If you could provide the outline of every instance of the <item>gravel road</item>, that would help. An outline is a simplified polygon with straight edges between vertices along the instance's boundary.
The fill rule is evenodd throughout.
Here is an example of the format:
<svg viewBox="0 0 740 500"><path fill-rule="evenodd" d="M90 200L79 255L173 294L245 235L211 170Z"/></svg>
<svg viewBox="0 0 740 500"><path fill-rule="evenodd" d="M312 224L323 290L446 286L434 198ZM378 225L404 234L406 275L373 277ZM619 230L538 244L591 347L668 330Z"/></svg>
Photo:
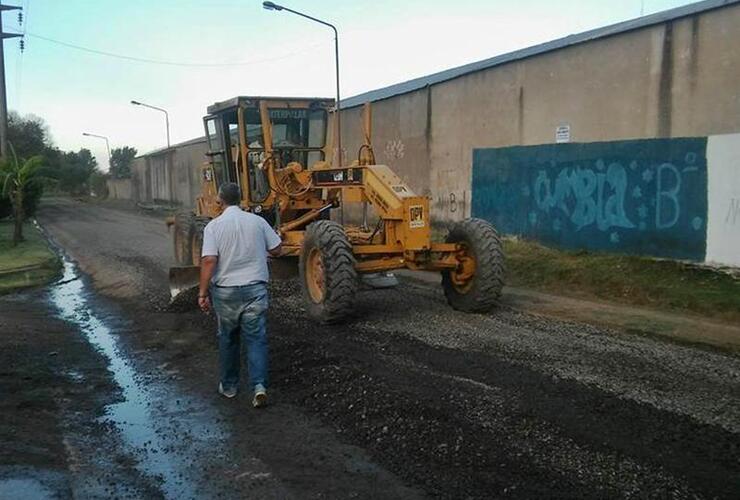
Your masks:
<svg viewBox="0 0 740 500"><path fill-rule="evenodd" d="M249 496L250 487L277 497L314 498L399 498L586 497L737 498L740 487L740 359L733 355L504 309L485 315L466 315L448 309L440 290L406 282L396 289L360 293L355 319L342 326L320 327L306 319L294 280L273 283L269 330L271 336L273 404L263 412L250 410L246 394L230 402L216 397L216 350L213 319L194 312L167 311L166 271L171 262L171 244L164 223L152 216L68 200L55 200L44 205L39 222L91 280L98 306L119 319L118 335L128 357L145 379L171 385L173 397L189 397L216 414L225 436L214 445L224 449L217 468L206 455L189 457L206 469L219 469L201 486L201 495ZM177 410L160 415L179 423Z"/></svg>

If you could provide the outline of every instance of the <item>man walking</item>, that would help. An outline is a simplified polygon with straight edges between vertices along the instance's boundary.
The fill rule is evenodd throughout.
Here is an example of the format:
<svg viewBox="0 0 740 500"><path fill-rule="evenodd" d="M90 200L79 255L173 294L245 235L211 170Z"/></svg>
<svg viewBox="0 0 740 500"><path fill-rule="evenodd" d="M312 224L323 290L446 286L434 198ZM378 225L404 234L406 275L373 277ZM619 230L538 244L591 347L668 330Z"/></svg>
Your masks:
<svg viewBox="0 0 740 500"><path fill-rule="evenodd" d="M266 326L268 303L267 283L269 279L267 263L268 253L274 256L280 255L281 239L263 218L241 210L239 204L241 198L238 186L234 183L225 183L219 188L218 201L224 209L220 216L210 221L204 229L198 302L199 306L204 312L208 312L212 305L218 320L218 331L220 374L219 393L228 398L236 397L239 382L240 362L240 335L246 344L248 373L251 385L254 391L253 407L263 407L267 402L268 367L269 363Z"/></svg>

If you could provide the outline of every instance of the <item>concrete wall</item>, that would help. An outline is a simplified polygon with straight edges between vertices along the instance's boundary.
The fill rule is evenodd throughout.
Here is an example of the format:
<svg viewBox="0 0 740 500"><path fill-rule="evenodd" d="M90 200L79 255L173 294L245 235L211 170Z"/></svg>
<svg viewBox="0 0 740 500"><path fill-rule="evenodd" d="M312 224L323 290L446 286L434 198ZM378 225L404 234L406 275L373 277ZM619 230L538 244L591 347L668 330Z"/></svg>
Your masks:
<svg viewBox="0 0 740 500"><path fill-rule="evenodd" d="M740 52L735 44L740 37L740 6L732 5L675 21L592 41L469 74L412 93L400 95L374 103L374 144L380 160L387 162L420 193L429 194L433 200L432 214L437 223L447 223L470 215L473 149L555 143L555 129L564 123L570 126L572 141L588 142L667 137L703 137L740 131ZM351 156L355 153L351 148L360 143L359 107L344 112L350 117L343 121L343 137ZM393 145L389 152L403 150L403 159L384 154L387 145Z"/></svg>
<svg viewBox="0 0 740 500"><path fill-rule="evenodd" d="M377 163L391 165L405 182L418 194L431 194L429 170L429 122L428 107L430 95L429 89L425 89L374 103L372 107L373 129L372 141ZM346 161L350 162L356 158L363 141L362 128L362 107L357 107L342 112L343 148Z"/></svg>
<svg viewBox="0 0 740 500"><path fill-rule="evenodd" d="M736 266L740 266L740 134L729 135L710 137L708 141L707 152L707 159L710 166L708 185L708 208L706 261Z"/></svg>
<svg viewBox="0 0 740 500"><path fill-rule="evenodd" d="M131 179L107 179L108 197L112 199L125 200L131 200L133 195Z"/></svg>
<svg viewBox="0 0 740 500"><path fill-rule="evenodd" d="M556 246L577 249L587 249L701 261L705 260L708 195L707 190L707 171L715 166L707 164L707 138L684 139L655 139L611 142L524 146L474 150L472 215L491 221L501 232L523 236Z"/></svg>
<svg viewBox="0 0 740 500"><path fill-rule="evenodd" d="M132 166L132 199L137 202L162 202L173 203L188 207L194 206L196 197L200 191L200 167L206 160L205 154L207 149L204 141L191 141L181 146L175 146L169 150L141 156L136 158Z"/></svg>
<svg viewBox="0 0 740 500"><path fill-rule="evenodd" d="M740 133L702 138L678 138L475 149L473 162L472 215L489 220L503 233L522 236L559 247L596 250L692 260L740 267Z"/></svg>

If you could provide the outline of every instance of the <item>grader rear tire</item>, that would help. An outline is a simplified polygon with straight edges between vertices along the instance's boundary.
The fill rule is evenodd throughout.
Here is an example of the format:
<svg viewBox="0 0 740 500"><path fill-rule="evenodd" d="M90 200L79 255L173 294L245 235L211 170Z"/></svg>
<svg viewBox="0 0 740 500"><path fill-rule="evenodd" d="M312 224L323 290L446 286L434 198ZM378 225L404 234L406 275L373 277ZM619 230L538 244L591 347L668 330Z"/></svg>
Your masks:
<svg viewBox="0 0 740 500"><path fill-rule="evenodd" d="M196 266L200 265L203 241L203 235L205 227L211 219L196 217L193 223L191 241L191 251L192 265Z"/></svg>
<svg viewBox="0 0 740 500"><path fill-rule="evenodd" d="M299 263L299 271L303 294L310 316L323 323L329 324L339 322L351 314L358 285L357 275L352 247L341 225L332 221L322 220L312 223L306 230Z"/></svg>
<svg viewBox="0 0 740 500"><path fill-rule="evenodd" d="M192 265L192 254L191 243L195 214L192 212L180 212L176 214L173 233L174 252L176 263L181 266Z"/></svg>
<svg viewBox="0 0 740 500"><path fill-rule="evenodd" d="M504 284L505 271L503 250L498 234L492 225L484 220L472 218L457 223L450 228L446 243L460 243L463 248L458 254L459 265L457 269L442 272L442 284L448 303L455 309L466 312L486 312L493 308L500 297Z"/></svg>

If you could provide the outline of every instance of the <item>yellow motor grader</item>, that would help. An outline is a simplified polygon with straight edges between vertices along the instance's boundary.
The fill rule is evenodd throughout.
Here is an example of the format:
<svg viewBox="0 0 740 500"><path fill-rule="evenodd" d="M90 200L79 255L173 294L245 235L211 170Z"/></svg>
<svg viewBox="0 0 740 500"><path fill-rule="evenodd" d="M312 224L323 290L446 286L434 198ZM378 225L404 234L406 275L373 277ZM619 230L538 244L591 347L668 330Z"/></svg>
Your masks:
<svg viewBox="0 0 740 500"><path fill-rule="evenodd" d="M369 104L363 108L364 142L352 163L344 165L337 161L333 141L337 135L333 99L317 98L242 97L210 105L204 122L208 146L208 160L201 169L202 189L194 212L180 212L174 218L174 247L177 264L170 272L173 295L196 283L204 226L222 210L216 202L219 184L226 182L237 182L242 192L241 208L264 217L282 238L283 254L280 260L297 267L307 308L311 316L322 322L338 322L352 313L355 296L364 275L382 276L393 270L404 269L441 272L444 292L450 305L460 311L481 312L491 309L501 294L504 270L502 247L496 231L488 222L478 219L469 219L453 224L444 243L432 243L429 198L415 194L388 166L376 164L371 141L371 116ZM344 224L351 204L356 206L355 215L362 223Z"/></svg>

